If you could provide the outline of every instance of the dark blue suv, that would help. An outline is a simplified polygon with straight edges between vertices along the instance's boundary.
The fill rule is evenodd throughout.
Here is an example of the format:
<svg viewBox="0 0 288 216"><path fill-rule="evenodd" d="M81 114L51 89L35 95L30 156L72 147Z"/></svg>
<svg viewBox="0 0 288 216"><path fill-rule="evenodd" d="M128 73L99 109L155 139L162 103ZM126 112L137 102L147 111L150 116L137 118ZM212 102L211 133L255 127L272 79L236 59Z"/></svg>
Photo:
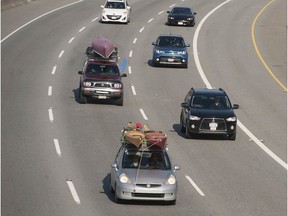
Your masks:
<svg viewBox="0 0 288 216"><path fill-rule="evenodd" d="M190 47L190 44L186 44L182 36L181 35L169 34L163 34L159 35L156 41L151 44L154 45L153 52L153 57L152 62L154 66L166 65L175 66L180 66L186 68L188 67L188 56L187 47Z"/></svg>

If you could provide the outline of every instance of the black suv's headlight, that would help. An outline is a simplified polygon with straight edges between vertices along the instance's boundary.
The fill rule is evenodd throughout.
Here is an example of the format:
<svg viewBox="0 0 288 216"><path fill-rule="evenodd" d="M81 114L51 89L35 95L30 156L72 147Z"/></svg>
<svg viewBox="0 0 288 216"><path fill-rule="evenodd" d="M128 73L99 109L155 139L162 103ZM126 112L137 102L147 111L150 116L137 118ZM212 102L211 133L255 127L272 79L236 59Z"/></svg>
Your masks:
<svg viewBox="0 0 288 216"><path fill-rule="evenodd" d="M200 120L201 118L197 116L191 115L189 117L190 120Z"/></svg>
<svg viewBox="0 0 288 216"><path fill-rule="evenodd" d="M231 122L236 122L237 121L237 117L235 116L233 117L226 118L226 121Z"/></svg>

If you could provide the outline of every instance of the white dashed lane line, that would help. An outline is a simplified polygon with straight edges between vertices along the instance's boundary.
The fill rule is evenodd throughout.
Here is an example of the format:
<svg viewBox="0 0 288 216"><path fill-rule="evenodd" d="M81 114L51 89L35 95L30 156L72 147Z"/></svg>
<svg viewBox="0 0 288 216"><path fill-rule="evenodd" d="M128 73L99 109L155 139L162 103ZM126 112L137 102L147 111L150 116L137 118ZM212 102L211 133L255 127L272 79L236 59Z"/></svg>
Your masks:
<svg viewBox="0 0 288 216"><path fill-rule="evenodd" d="M149 23L153 21L153 18L152 18L147 22Z"/></svg>
<svg viewBox="0 0 288 216"><path fill-rule="evenodd" d="M83 27L79 30L79 33L83 31L86 27L85 26Z"/></svg>
<svg viewBox="0 0 288 216"><path fill-rule="evenodd" d="M132 49L131 51L130 49L129 55L130 59L132 57L133 53Z"/></svg>
<svg viewBox="0 0 288 216"><path fill-rule="evenodd" d="M97 17L93 19L92 18L91 22L97 21L96 20L100 17Z"/></svg>
<svg viewBox="0 0 288 216"><path fill-rule="evenodd" d="M68 43L70 44L75 38L76 37L72 37L69 41Z"/></svg>
<svg viewBox="0 0 288 216"><path fill-rule="evenodd" d="M54 121L53 110L52 112L52 108L51 106L48 110L48 114L50 122L53 122Z"/></svg>
<svg viewBox="0 0 288 216"><path fill-rule="evenodd" d="M52 96L52 86L49 86L48 89L48 96Z"/></svg>
<svg viewBox="0 0 288 216"><path fill-rule="evenodd" d="M196 184L189 176L185 175L186 178L192 185L201 196L205 196L205 195L202 191Z"/></svg>
<svg viewBox="0 0 288 216"><path fill-rule="evenodd" d="M132 84L131 88L133 95L137 96L136 95L136 91L134 86Z"/></svg>
<svg viewBox="0 0 288 216"><path fill-rule="evenodd" d="M71 179L67 179L66 181L68 185L70 191L75 202L79 205L81 203L78 195L73 183Z"/></svg>
<svg viewBox="0 0 288 216"><path fill-rule="evenodd" d="M133 44L135 44L137 40L137 38L136 38L133 40Z"/></svg>
<svg viewBox="0 0 288 216"><path fill-rule="evenodd" d="M140 34L144 29L146 27L142 27L139 31Z"/></svg>
<svg viewBox="0 0 288 216"><path fill-rule="evenodd" d="M63 50L59 53L58 58L61 58L63 55L65 51Z"/></svg>
<svg viewBox="0 0 288 216"><path fill-rule="evenodd" d="M143 109L142 108L138 109L140 110L140 112L142 115L144 119L144 120L148 120L148 119Z"/></svg>
<svg viewBox="0 0 288 216"><path fill-rule="evenodd" d="M128 69L128 73L131 74L132 74L131 66L129 66Z"/></svg>
<svg viewBox="0 0 288 216"><path fill-rule="evenodd" d="M59 142L58 139L54 139L54 141L53 139L54 143L57 155L60 157L62 156L62 155Z"/></svg>
<svg viewBox="0 0 288 216"><path fill-rule="evenodd" d="M51 72L52 75L54 75L56 71L57 67L56 65L54 66L53 67L53 68Z"/></svg>

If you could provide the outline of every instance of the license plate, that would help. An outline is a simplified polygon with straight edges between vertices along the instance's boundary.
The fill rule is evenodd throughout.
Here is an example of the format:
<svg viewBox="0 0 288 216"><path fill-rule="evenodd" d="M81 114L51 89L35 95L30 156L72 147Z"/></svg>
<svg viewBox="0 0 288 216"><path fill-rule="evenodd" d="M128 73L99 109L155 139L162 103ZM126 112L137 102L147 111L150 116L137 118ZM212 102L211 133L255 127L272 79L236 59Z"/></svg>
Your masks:
<svg viewBox="0 0 288 216"><path fill-rule="evenodd" d="M111 19L116 19L116 17L112 16Z"/></svg>
<svg viewBox="0 0 288 216"><path fill-rule="evenodd" d="M178 25L183 25L183 22L180 21L179 23L178 21Z"/></svg>
<svg viewBox="0 0 288 216"><path fill-rule="evenodd" d="M168 62L174 62L174 59L168 58Z"/></svg>
<svg viewBox="0 0 288 216"><path fill-rule="evenodd" d="M108 97L104 96L98 96L98 99L106 99Z"/></svg>
<svg viewBox="0 0 288 216"><path fill-rule="evenodd" d="M218 123L213 122L208 124L210 125L209 126L211 131L215 131L217 129L218 125Z"/></svg>

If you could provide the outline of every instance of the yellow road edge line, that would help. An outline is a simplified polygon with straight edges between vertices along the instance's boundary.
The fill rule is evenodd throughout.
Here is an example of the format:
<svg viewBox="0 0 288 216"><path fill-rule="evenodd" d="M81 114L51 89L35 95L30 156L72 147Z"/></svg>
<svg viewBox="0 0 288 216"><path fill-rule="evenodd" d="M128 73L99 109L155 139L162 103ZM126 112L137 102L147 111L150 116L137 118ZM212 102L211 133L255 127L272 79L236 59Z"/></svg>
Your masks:
<svg viewBox="0 0 288 216"><path fill-rule="evenodd" d="M287 87L283 84L281 82L275 75L272 71L268 66L264 60L257 46L256 39L255 40L255 35L254 31L256 23L258 18L262 13L274 0L270 0L270 2L265 5L256 16L253 22L252 27L252 39L254 47L259 58L262 63L272 77L285 91L286 92L288 91Z"/></svg>

